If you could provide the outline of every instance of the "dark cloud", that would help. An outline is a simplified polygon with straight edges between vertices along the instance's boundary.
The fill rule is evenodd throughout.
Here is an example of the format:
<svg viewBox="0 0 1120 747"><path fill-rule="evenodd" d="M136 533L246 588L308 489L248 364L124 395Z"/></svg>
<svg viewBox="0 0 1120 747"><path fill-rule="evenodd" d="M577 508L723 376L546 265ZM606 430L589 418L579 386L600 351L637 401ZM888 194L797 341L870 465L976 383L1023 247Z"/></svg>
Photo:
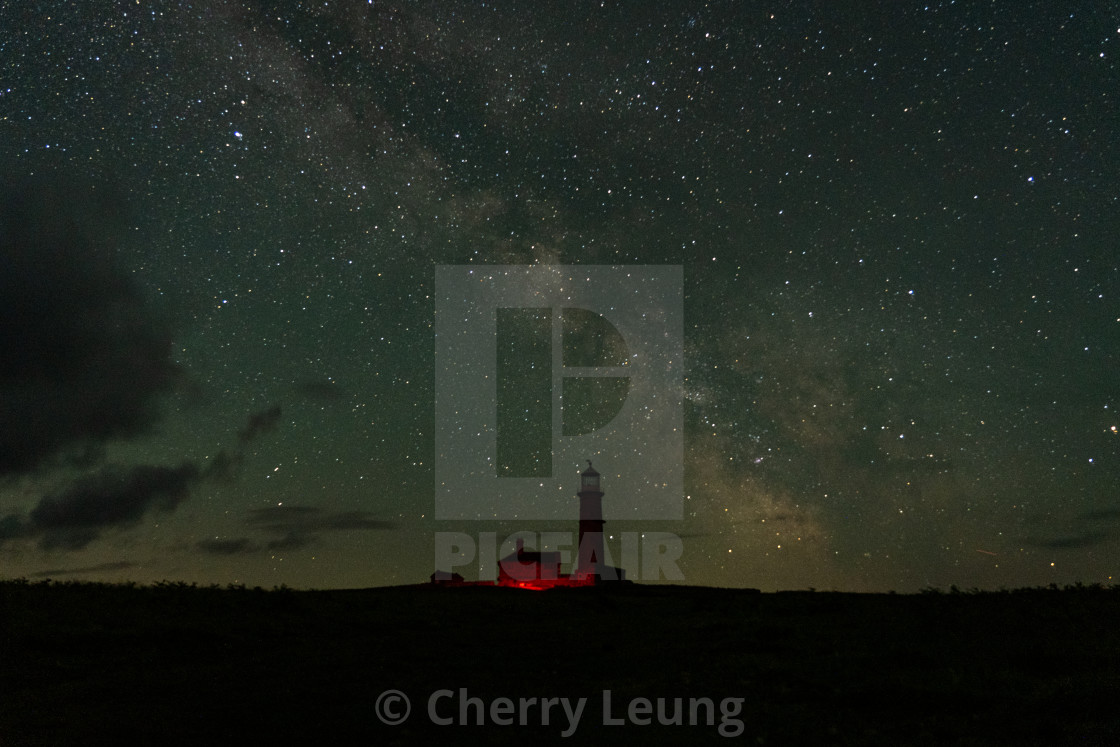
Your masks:
<svg viewBox="0 0 1120 747"><path fill-rule="evenodd" d="M1083 533L1050 539L1032 539L1027 541L1031 544L1042 548L1055 549L1073 549L1089 547L1106 542L1111 536L1105 532L1089 531Z"/></svg>
<svg viewBox="0 0 1120 747"><path fill-rule="evenodd" d="M0 517L0 542L20 538L37 538L42 549L74 550L83 548L98 538L104 529L135 525L146 515L155 511L171 512L189 497L191 490L206 479L231 479L243 457L241 449L258 435L272 427L280 416L279 406L250 416L245 427L239 432L239 448L234 451L221 451L207 465L186 461L174 467L158 465L107 466L73 481L63 489L42 498L26 517L15 514ZM220 553L217 547L203 548Z"/></svg>
<svg viewBox="0 0 1120 747"><path fill-rule="evenodd" d="M52 569L41 571L31 574L31 577L40 578L59 576L65 576L125 570L137 567L135 563L124 561L118 561L75 568L57 569Z"/></svg>
<svg viewBox="0 0 1120 747"><path fill-rule="evenodd" d="M135 281L114 262L113 238L124 224L123 203L104 190L67 181L43 179L0 186L0 402L0 476L25 473L53 458L73 456L85 465L100 458L99 444L111 439L132 437L148 431L158 418L158 401L180 379L180 369L170 360L171 338L169 327L157 317Z"/></svg>
<svg viewBox="0 0 1120 747"><path fill-rule="evenodd" d="M275 428L282 414L281 406L277 405L268 409L250 415L245 424L238 432L238 448L234 450L221 450L211 459L207 468L207 475L217 480L230 481L236 478L237 474L244 459L244 448L262 434Z"/></svg>
<svg viewBox="0 0 1120 747"><path fill-rule="evenodd" d="M260 549L247 538L237 538L235 539L211 539L198 542L197 545L200 549L208 553L218 555L231 555L248 553Z"/></svg>
<svg viewBox="0 0 1120 747"><path fill-rule="evenodd" d="M38 533L40 549L49 551L58 550L66 551L81 550L97 539L100 535L98 530L86 528L62 528Z"/></svg>
<svg viewBox="0 0 1120 747"><path fill-rule="evenodd" d="M280 405L276 405L265 411L252 414L238 435L241 444L246 444L253 440L262 433L269 431L276 427L282 413Z"/></svg>
<svg viewBox="0 0 1120 747"><path fill-rule="evenodd" d="M1027 542L1035 546L1050 549L1077 549L1095 546L1106 542L1115 536L1116 525L1120 517L1120 509L1110 508L1103 508L1089 510L1078 514L1072 522L1068 522L1062 535L1055 537L1029 537Z"/></svg>
<svg viewBox="0 0 1120 747"><path fill-rule="evenodd" d="M317 507L297 506L277 506L252 510L247 520L249 525L257 528L284 533L299 532L351 530L379 530L392 529L395 525L391 522L374 518L369 512L359 511L328 513Z"/></svg>
<svg viewBox="0 0 1120 747"><path fill-rule="evenodd" d="M105 528L134 525L149 511L172 511L188 496L191 487L203 477L202 471L193 463L185 462L176 467L141 465L129 468L109 466L75 481L62 490L42 498L25 519L13 513L0 520L0 540L37 536L43 549L80 549L93 542Z"/></svg>
<svg viewBox="0 0 1120 747"><path fill-rule="evenodd" d="M111 466L77 481L61 493L45 497L29 514L32 524L45 530L65 528L96 528L137 522L149 509L172 510L184 499L191 484L200 478L201 472L196 464L185 462L177 467L142 465L123 471Z"/></svg>
<svg viewBox="0 0 1120 747"><path fill-rule="evenodd" d="M283 551L299 549L309 544L313 539L311 536L292 531L277 539L268 542L266 546L269 550Z"/></svg>
<svg viewBox="0 0 1120 747"><path fill-rule="evenodd" d="M207 471L208 475L219 481L232 481L236 476L237 472L242 460L239 452L232 453L223 449L217 453L210 461L207 467Z"/></svg>
<svg viewBox="0 0 1120 747"><path fill-rule="evenodd" d="M25 533L24 522L19 515L11 514L6 516L0 517L0 546L5 540L18 538L24 536Z"/></svg>
<svg viewBox="0 0 1120 747"><path fill-rule="evenodd" d="M393 522L373 518L367 511L351 511L327 515L324 519L320 528L331 530L382 530L394 528Z"/></svg>
<svg viewBox="0 0 1120 747"><path fill-rule="evenodd" d="M252 510L245 522L252 527L276 535L266 546L269 550L294 550L305 546L316 540L316 533L355 530L388 530L396 525L392 522L379 519L364 511L326 512L319 508L306 506L276 506Z"/></svg>
<svg viewBox="0 0 1120 747"><path fill-rule="evenodd" d="M381 530L393 528L394 523L374 518L368 512L358 511L329 513L317 507L301 506L275 506L251 511L246 521L248 526L271 534L275 537L264 544L264 548L271 551L288 551L302 548L315 541L317 532L357 530ZM232 555L259 551L261 547L247 538L203 540L197 544L200 549L211 554Z"/></svg>

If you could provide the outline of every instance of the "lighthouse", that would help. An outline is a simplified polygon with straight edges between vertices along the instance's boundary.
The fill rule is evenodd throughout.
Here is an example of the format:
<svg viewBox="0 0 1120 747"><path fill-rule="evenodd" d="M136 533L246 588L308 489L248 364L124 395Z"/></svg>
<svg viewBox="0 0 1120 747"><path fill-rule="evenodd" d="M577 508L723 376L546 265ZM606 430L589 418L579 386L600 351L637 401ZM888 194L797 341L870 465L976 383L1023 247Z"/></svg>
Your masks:
<svg viewBox="0 0 1120 747"><path fill-rule="evenodd" d="M578 555L575 577L582 581L597 581L601 575L605 557L604 553L602 500L603 494L600 485L600 475L594 468L588 459L588 469L581 473L580 489L578 493L580 504Z"/></svg>
<svg viewBox="0 0 1120 747"><path fill-rule="evenodd" d="M577 494L580 500L579 538L576 561L570 574L560 574L561 552L526 551L522 537L517 539L516 551L499 560L498 586L537 590L566 587L598 586L607 582L627 582L625 569L608 564L603 531L602 492L599 474L588 459L588 469L581 473L580 488ZM432 584L453 586L472 585L491 585L489 581L465 582L460 575L438 570L430 576Z"/></svg>

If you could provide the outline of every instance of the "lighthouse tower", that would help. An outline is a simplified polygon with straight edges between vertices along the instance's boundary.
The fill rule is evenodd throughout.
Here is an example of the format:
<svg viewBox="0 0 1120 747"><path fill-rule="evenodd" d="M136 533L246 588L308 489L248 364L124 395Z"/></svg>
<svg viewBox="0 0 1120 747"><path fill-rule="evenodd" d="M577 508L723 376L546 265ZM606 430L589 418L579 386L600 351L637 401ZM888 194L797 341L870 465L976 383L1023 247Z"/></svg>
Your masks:
<svg viewBox="0 0 1120 747"><path fill-rule="evenodd" d="M597 582L604 560L604 551L602 501L603 493L600 487L600 475L594 468L588 459L588 469L581 473L580 489L578 495L580 502L578 557L575 575L577 580Z"/></svg>

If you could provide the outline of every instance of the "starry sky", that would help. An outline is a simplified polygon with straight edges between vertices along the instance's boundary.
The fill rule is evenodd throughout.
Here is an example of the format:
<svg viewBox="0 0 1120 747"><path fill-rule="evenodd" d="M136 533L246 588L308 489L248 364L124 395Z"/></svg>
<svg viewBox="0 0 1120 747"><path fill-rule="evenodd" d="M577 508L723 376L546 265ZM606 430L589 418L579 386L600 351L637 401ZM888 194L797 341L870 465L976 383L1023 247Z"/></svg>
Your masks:
<svg viewBox="0 0 1120 747"><path fill-rule="evenodd" d="M534 523L435 520L435 278L438 265L671 265L683 268L683 520L611 525L607 530L675 532L685 546L679 565L687 584L876 591L1114 582L1120 571L1120 112L1120 10L1106 2L1014 0L866 2L271 2L5 2L0 22L0 577L159 581L327 588L420 583L432 572L434 533L536 530ZM599 461L607 503L636 476ZM579 462L570 465L573 526Z"/></svg>

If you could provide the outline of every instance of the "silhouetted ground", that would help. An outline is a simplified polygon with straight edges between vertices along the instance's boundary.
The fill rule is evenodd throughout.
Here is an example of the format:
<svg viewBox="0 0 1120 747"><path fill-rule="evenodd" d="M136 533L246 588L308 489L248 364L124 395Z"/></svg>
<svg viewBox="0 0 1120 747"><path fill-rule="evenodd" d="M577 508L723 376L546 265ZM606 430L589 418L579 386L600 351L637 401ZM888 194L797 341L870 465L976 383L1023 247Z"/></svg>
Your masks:
<svg viewBox="0 0 1120 747"><path fill-rule="evenodd" d="M0 583L0 744L366 744L591 742L664 743L721 742L719 705L726 698L742 698L742 742L774 744L1120 744L1120 590L1073 588L973 594L865 595L812 592L766 594L705 588L632 586L615 590L577 589L538 593L494 588L396 588L344 591L262 591L165 585L150 587ZM588 703L572 740L559 737L569 720L557 705L546 727L534 708L526 726L437 726L428 718L428 696L443 688L457 694L438 703L437 716L458 718L458 689L489 703L497 698L587 697ZM611 690L613 717L626 719L626 706L633 698L683 698L698 697L713 699L714 725L662 725L603 726L602 691ZM384 726L374 712L379 693L394 687L411 698L411 716L400 726Z"/></svg>

